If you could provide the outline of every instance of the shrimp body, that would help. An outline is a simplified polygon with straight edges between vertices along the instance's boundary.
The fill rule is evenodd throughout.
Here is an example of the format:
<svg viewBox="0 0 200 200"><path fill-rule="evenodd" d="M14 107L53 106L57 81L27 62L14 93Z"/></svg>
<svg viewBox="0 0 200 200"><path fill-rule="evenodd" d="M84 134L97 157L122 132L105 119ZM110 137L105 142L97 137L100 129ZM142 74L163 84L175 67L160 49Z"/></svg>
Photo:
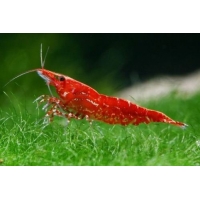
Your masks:
<svg viewBox="0 0 200 200"><path fill-rule="evenodd" d="M51 109L47 112L46 116L48 116L53 120L54 115L63 116L67 117L68 119L73 118L80 119L85 118L89 120L97 120L102 121L109 124L133 125L137 125L141 123L160 122L172 124L180 127L184 127L187 125L181 122L175 121L164 114L164 113L142 107L129 101L120 98L114 97L110 97L99 93L95 90L87 85L80 82L67 76L47 70L43 68L35 69L41 77L45 80L48 85L55 87L56 91L59 96L59 98L47 96L43 95L40 99L40 103L46 101L47 105L52 105Z"/></svg>

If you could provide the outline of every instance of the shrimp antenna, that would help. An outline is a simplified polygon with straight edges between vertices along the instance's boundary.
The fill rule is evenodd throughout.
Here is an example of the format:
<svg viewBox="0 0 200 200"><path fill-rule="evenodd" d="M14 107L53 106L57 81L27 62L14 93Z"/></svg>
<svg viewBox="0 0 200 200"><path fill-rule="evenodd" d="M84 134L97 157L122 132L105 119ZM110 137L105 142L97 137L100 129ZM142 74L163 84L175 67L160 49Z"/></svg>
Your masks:
<svg viewBox="0 0 200 200"><path fill-rule="evenodd" d="M52 97L54 96L52 92L49 84L47 84L48 89Z"/></svg>
<svg viewBox="0 0 200 200"><path fill-rule="evenodd" d="M42 58L42 42L41 44L40 54L41 62L41 67L44 68L44 66L47 55L49 48L49 46L46 52L44 60Z"/></svg>
<svg viewBox="0 0 200 200"><path fill-rule="evenodd" d="M2 87L5 87L6 86L11 82L20 77L24 75L32 72L37 71L37 69L32 69L34 70L30 70L19 75L13 78Z"/></svg>

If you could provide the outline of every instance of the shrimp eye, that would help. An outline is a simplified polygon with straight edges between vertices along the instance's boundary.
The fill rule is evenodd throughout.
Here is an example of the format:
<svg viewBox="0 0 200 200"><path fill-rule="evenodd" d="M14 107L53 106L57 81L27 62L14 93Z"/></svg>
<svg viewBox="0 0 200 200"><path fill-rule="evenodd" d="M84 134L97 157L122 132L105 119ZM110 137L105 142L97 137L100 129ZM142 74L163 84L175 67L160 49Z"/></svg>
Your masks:
<svg viewBox="0 0 200 200"><path fill-rule="evenodd" d="M60 76L59 79L59 81L64 81L65 79L65 77L64 76Z"/></svg>

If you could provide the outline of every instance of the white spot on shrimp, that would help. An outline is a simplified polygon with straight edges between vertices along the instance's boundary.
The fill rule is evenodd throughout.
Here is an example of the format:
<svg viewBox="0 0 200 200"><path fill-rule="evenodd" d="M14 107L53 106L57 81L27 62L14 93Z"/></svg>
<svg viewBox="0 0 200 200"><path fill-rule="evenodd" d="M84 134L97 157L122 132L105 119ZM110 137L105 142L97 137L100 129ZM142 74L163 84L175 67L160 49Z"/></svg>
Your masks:
<svg viewBox="0 0 200 200"><path fill-rule="evenodd" d="M51 110L53 111L54 114L56 111L56 109Z"/></svg>
<svg viewBox="0 0 200 200"><path fill-rule="evenodd" d="M74 93L75 89L74 87L71 92Z"/></svg>
<svg viewBox="0 0 200 200"><path fill-rule="evenodd" d="M83 95L87 95L87 93L83 92L80 93ZM89 93L89 92L88 91L88 93Z"/></svg>
<svg viewBox="0 0 200 200"><path fill-rule="evenodd" d="M103 106L108 107L110 106L108 105L104 103L103 102Z"/></svg>
<svg viewBox="0 0 200 200"><path fill-rule="evenodd" d="M85 99L88 101L94 105L97 106L100 104L98 104L93 101L89 99Z"/></svg>
<svg viewBox="0 0 200 200"><path fill-rule="evenodd" d="M65 92L61 95L64 97L66 97L68 93L69 92Z"/></svg>
<svg viewBox="0 0 200 200"><path fill-rule="evenodd" d="M131 104L131 103L129 100L128 102L129 108Z"/></svg>

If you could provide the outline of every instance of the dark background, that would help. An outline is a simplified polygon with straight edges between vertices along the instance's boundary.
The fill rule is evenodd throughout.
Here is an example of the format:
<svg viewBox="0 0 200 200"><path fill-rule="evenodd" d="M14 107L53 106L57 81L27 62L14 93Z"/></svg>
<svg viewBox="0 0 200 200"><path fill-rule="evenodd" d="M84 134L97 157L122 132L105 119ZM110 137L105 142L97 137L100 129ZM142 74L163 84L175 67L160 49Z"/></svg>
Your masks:
<svg viewBox="0 0 200 200"><path fill-rule="evenodd" d="M111 95L130 85L139 83L143 81L156 76L165 74L172 75L183 75L194 71L198 69L200 65L200 34L0 34L0 83L2 87L1 98L1 104L8 102L3 91L10 91L16 95L22 95L27 98L33 94L39 96L45 92L48 93L46 86L42 80L34 73L21 77L4 88L3 85L12 78L28 70L40 67L40 44L43 43L43 54L45 54L49 45L50 47L44 68L64 74L90 85L101 93Z"/></svg>

